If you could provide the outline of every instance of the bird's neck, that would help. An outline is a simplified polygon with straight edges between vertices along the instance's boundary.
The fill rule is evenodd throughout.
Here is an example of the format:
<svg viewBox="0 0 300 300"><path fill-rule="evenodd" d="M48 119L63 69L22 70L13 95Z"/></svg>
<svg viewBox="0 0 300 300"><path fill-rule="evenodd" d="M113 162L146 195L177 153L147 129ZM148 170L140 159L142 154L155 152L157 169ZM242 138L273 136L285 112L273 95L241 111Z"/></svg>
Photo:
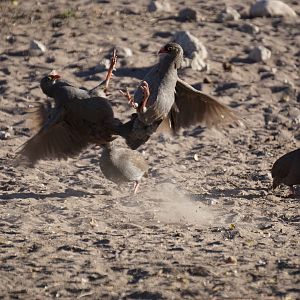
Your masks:
<svg viewBox="0 0 300 300"><path fill-rule="evenodd" d="M56 105L59 105L64 102L65 103L74 99L75 94L73 88L73 86L67 82L60 80L62 81L58 81L55 85L53 85L51 93L53 95L50 97L54 98Z"/></svg>
<svg viewBox="0 0 300 300"><path fill-rule="evenodd" d="M173 56L167 55L161 59L159 63L160 64L160 68L166 70L164 71L168 71L170 69L176 69L176 70L180 68L182 63L182 57L179 55Z"/></svg>
<svg viewBox="0 0 300 300"><path fill-rule="evenodd" d="M61 96L62 96L61 93L62 87L67 85L69 84L63 81L60 80L56 82L45 91L44 92L47 96L55 99L55 100Z"/></svg>

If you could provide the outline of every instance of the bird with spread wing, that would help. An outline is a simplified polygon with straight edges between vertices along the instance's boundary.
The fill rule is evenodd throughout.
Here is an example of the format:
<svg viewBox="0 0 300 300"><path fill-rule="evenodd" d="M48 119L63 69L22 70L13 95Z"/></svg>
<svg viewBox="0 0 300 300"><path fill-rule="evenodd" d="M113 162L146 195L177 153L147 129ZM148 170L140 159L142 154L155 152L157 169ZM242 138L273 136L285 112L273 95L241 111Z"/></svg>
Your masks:
<svg viewBox="0 0 300 300"><path fill-rule="evenodd" d="M118 127L122 124L120 120L114 117L114 113L110 102L104 96L107 91L109 81L116 63L116 53L114 51L109 70L105 80L91 90L86 90L78 88L65 81L55 71L41 79L40 86L44 94L54 99L54 106L52 101L47 101L39 106L32 116L34 120L37 133L22 145L18 152L20 160L32 166L41 159L64 159L79 154L86 147L91 144L103 145L112 141L118 133Z"/></svg>
<svg viewBox="0 0 300 300"><path fill-rule="evenodd" d="M194 88L179 78L177 72L181 65L183 58L183 49L178 43L170 42L158 51L161 56L160 60L149 72L145 77L135 92L132 98L128 91L121 92L127 99L129 103L137 112L133 114L131 120L124 124L123 131L123 135L130 148L135 149L146 142L162 123L167 123L170 128L176 133L180 128L185 128L193 125L202 124L208 127L216 126L227 123L236 122L238 118L234 115L233 111L212 97Z"/></svg>

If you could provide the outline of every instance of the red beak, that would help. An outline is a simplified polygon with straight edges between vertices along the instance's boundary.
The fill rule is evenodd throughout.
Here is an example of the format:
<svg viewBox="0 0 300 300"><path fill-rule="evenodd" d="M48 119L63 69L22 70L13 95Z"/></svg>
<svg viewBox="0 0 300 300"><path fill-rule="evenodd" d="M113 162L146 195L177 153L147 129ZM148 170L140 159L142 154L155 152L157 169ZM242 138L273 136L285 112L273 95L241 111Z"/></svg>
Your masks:
<svg viewBox="0 0 300 300"><path fill-rule="evenodd" d="M158 54L167 53L167 49L166 51L165 47L161 48L158 52Z"/></svg>
<svg viewBox="0 0 300 300"><path fill-rule="evenodd" d="M60 78L60 77L57 73L56 75L52 75L53 80L61 79Z"/></svg>

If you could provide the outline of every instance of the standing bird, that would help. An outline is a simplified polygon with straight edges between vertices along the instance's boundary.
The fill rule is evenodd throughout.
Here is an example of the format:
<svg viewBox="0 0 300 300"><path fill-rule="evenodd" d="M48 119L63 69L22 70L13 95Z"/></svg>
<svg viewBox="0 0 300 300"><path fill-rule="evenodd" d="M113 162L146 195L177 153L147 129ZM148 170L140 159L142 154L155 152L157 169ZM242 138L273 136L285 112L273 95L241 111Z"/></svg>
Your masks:
<svg viewBox="0 0 300 300"><path fill-rule="evenodd" d="M169 127L175 132L182 128L202 123L209 127L238 120L230 109L213 98L197 90L179 78L177 72L181 65L183 58L183 49L179 44L172 42L160 49L158 53L162 56L159 62L147 74L132 98L128 91L122 93L127 99L130 105L136 109L137 113L132 115L131 120L125 124L124 129L127 130L123 134L128 145L133 149L137 148L148 140L162 122L167 122Z"/></svg>
<svg viewBox="0 0 300 300"><path fill-rule="evenodd" d="M293 185L300 185L300 149L297 149L282 156L275 162L272 168L271 172L273 180L273 189L274 189L281 184L285 184L285 185L289 186L292 196L295 196L295 191Z"/></svg>
<svg viewBox="0 0 300 300"><path fill-rule="evenodd" d="M100 168L105 177L111 181L117 184L121 184L127 182L134 182L134 186L133 193L136 194L140 182L143 176L147 176L148 168L148 163L144 158L139 152L128 149L121 148L117 148L113 143L107 143L104 147L102 154L100 158Z"/></svg>
<svg viewBox="0 0 300 300"><path fill-rule="evenodd" d="M90 144L102 145L111 142L118 131L118 127L122 125L121 121L115 118L110 102L105 98L97 96L104 86L106 90L108 82L110 77L108 75L105 81L94 89L89 91L78 88L61 79L59 74L50 74L41 79L40 86L44 94L54 99L54 107L49 101L41 105L35 113L36 128L38 132L24 144L19 152L20 157L26 160L32 167L39 159L66 159L77 154Z"/></svg>

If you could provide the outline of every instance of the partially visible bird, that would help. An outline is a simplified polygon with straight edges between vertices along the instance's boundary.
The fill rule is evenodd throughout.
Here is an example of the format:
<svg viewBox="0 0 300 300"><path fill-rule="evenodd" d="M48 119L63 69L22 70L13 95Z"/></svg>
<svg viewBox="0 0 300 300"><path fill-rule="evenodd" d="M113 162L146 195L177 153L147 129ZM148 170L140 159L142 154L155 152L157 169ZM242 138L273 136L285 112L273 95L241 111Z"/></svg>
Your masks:
<svg viewBox="0 0 300 300"><path fill-rule="evenodd" d="M274 189L281 184L285 184L285 185L289 186L290 190L292 196L296 196L295 195L294 185L300 185L300 149L298 149L285 154L276 160L272 168L271 172L273 180L273 189Z"/></svg>
<svg viewBox="0 0 300 300"><path fill-rule="evenodd" d="M137 148L148 140L150 136L154 133L162 122L167 122L169 127L175 132L182 128L202 123L209 127L231 122L236 122L237 118L229 108L222 104L212 97L197 90L179 78L177 72L181 65L183 58L183 51L181 46L177 43L171 42L164 46L158 53L163 55L157 65L154 66L145 77L132 98L128 92L121 92L128 100L132 107L136 108L138 114L133 114L132 119L126 123L124 128L128 131L124 134L127 144L133 149Z"/></svg>
<svg viewBox="0 0 300 300"><path fill-rule="evenodd" d="M117 146L113 143L107 143L104 147L103 151L100 158L100 168L104 176L111 181L117 184L120 184L128 182L134 182L133 194L136 194L140 182L143 176L147 176L148 170L148 164L144 157L138 151L134 151L129 149L115 147Z"/></svg>
<svg viewBox="0 0 300 300"><path fill-rule="evenodd" d="M89 91L75 87L60 78L59 74L51 74L41 79L40 86L44 94L54 99L54 105L49 101L39 107L34 115L36 125L37 133L24 144L19 152L20 157L32 166L40 159L64 159L77 154L90 144L102 145L111 142L118 133L118 127L122 125L121 121L114 117L114 113L111 104L106 98L102 97L96 96L99 90L99 85L94 90ZM107 90L107 83L108 78L103 83Z"/></svg>

